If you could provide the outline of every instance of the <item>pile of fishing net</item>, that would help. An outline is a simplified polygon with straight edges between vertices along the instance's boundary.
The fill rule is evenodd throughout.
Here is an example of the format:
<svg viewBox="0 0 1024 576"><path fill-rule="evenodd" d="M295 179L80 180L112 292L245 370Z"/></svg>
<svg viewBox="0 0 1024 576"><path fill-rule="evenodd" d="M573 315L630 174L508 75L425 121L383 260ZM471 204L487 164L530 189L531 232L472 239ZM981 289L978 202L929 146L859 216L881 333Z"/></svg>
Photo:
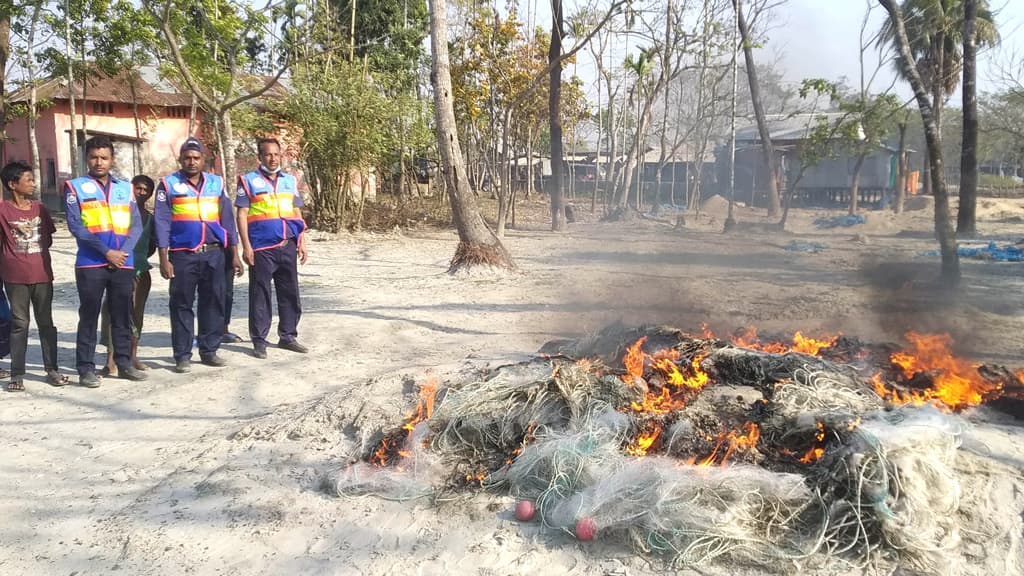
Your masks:
<svg viewBox="0 0 1024 576"><path fill-rule="evenodd" d="M719 560L774 568L840 561L852 566L894 564L932 574L955 572L960 487L954 468L961 432L960 419L930 407L888 407L854 367L794 352L777 354L745 349L711 338L698 338L666 327L609 331L585 340L553 343L531 361L493 369L479 378L449 383L430 398L437 403L429 417L386 433L329 482L332 489L342 496L373 494L387 498L440 497L473 488L499 491L531 503L544 526L588 539L595 528L602 540L615 539L632 545L638 552L661 555L675 566L696 566ZM700 372L711 378L702 388L673 387L673 382L695 382ZM641 357L642 373L618 361L632 353ZM392 458L383 459L381 440L391 450Z"/></svg>

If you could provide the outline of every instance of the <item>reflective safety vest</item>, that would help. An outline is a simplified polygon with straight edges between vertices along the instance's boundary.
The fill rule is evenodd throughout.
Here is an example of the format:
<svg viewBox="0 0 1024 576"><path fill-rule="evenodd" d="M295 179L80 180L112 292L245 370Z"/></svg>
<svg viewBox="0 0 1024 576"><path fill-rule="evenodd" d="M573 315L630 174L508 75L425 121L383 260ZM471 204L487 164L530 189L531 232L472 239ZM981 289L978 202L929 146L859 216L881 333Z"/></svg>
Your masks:
<svg viewBox="0 0 1024 576"><path fill-rule="evenodd" d="M101 184L89 176L84 176L67 181L65 209L72 209L76 206L80 213L83 226L90 232L101 240L111 249L120 250L127 239L131 225L131 206L133 202L133 193L129 182L109 177L110 184L108 196ZM83 268L108 266L106 255L79 240L75 267ZM133 268L133 254L129 252L123 268Z"/></svg>
<svg viewBox="0 0 1024 576"><path fill-rule="evenodd" d="M228 246L227 232L221 224L220 208L223 191L223 182L221 177L213 174L203 173L203 189L197 191L179 171L162 178L163 185L171 208L171 223L169 241L169 251L194 250L207 243L219 242L224 246ZM216 236L212 238L206 232L212 229Z"/></svg>
<svg viewBox="0 0 1024 576"><path fill-rule="evenodd" d="M249 241L254 250L262 250L283 245L290 236L297 241L306 227L300 211L295 207L295 199L297 195L297 182L294 176L283 173L278 173L276 180L272 183L258 170L239 176L240 194L245 193L249 199L247 223Z"/></svg>

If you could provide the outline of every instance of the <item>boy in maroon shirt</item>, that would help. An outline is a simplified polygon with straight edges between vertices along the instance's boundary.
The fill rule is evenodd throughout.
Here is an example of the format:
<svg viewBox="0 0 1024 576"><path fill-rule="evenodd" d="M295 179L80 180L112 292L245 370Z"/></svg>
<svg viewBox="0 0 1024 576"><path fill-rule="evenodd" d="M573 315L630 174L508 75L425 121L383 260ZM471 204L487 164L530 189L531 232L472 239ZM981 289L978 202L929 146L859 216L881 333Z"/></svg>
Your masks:
<svg viewBox="0 0 1024 576"><path fill-rule="evenodd" d="M8 391L22 391L28 336L30 305L34 313L42 347L43 362L48 384L62 387L69 379L59 372L57 362L57 332L52 320L53 278L49 249L52 243L52 235L56 229L48 211L39 201L31 200L36 188L31 166L17 161L6 164L0 172L3 188L8 192L10 200L0 204L0 277L3 281L12 312L11 343L11 379L7 387Z"/></svg>

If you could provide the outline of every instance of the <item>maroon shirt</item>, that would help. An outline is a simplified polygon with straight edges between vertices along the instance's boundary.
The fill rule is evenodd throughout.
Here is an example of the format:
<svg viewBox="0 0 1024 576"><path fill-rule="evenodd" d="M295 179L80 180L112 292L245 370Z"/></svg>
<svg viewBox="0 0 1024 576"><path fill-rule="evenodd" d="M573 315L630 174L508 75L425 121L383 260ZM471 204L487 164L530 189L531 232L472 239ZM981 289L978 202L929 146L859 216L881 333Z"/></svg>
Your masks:
<svg viewBox="0 0 1024 576"><path fill-rule="evenodd" d="M26 211L9 202L0 202L0 277L5 283L20 284L34 284L52 282L53 276L49 249L52 244L52 236L57 230L46 207L34 200Z"/></svg>

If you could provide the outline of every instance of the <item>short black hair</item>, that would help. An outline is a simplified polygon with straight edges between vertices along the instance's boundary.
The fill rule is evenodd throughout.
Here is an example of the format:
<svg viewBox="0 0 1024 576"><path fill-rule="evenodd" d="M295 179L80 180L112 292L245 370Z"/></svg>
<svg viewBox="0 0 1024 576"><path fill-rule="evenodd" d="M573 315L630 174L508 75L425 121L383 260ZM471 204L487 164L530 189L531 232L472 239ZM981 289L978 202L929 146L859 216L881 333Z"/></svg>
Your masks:
<svg viewBox="0 0 1024 576"><path fill-rule="evenodd" d="M89 154L92 150L107 148L111 150L111 156L114 157L114 148L113 143L108 136L98 135L86 140L85 145L85 154L87 158Z"/></svg>
<svg viewBox="0 0 1024 576"><path fill-rule="evenodd" d="M7 190L12 190L10 183L19 181L25 172L32 172L32 167L27 163L20 161L13 161L5 165L0 172L0 180L2 180L3 188Z"/></svg>
<svg viewBox="0 0 1024 576"><path fill-rule="evenodd" d="M151 193L154 191L155 185L153 179L145 175L136 175L131 181L132 187L142 184L146 187L148 192Z"/></svg>
<svg viewBox="0 0 1024 576"><path fill-rule="evenodd" d="M257 140L256 148L257 146L257 152L260 153L263 145L268 144L274 144L281 148L281 143L275 138L261 138Z"/></svg>

